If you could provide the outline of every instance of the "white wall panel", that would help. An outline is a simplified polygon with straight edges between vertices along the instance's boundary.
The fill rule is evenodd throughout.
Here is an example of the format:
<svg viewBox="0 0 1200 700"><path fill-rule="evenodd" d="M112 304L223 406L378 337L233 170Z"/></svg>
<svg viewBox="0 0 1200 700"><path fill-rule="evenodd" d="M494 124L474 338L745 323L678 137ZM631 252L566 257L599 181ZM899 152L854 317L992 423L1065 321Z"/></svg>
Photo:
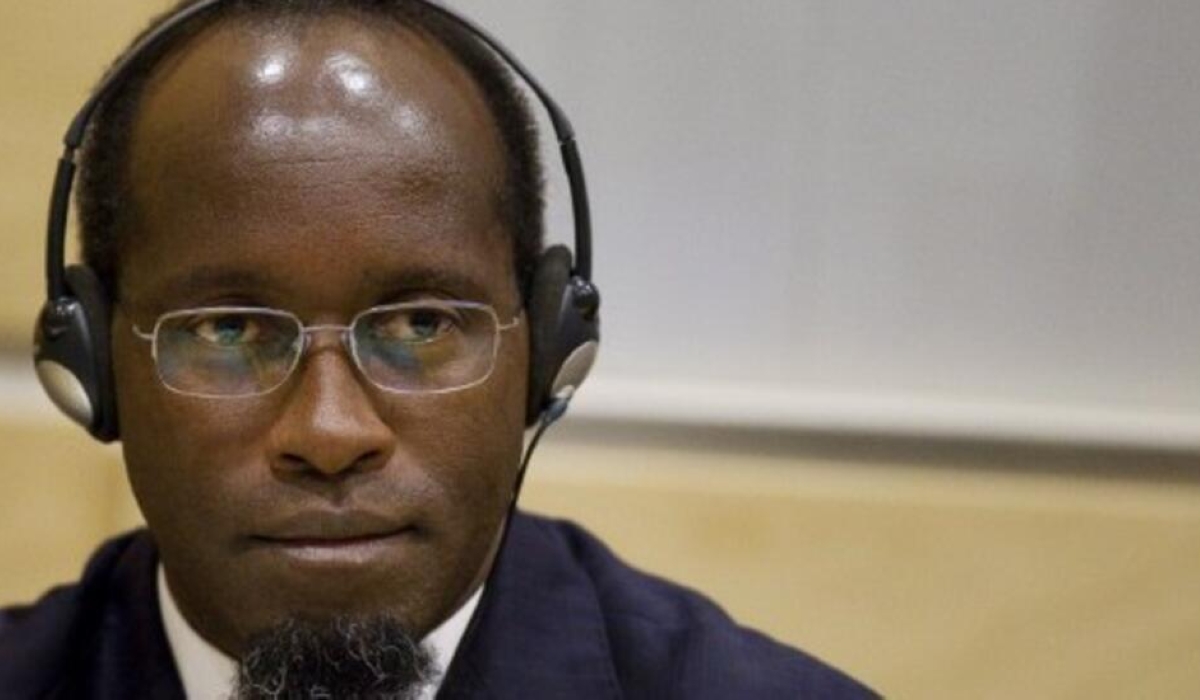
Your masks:
<svg viewBox="0 0 1200 700"><path fill-rule="evenodd" d="M579 411L609 413L644 402L643 389L677 396L660 417L681 418L696 399L719 405L728 386L790 397L807 407L814 396L834 396L845 405L895 404L903 418L939 431L939 416L969 407L1007 415L1030 432L1050 421L1063 423L1066 439L1108 430L1095 416L1145 422L1141 443L1171 425L1200 447L1200 46L1200 4L1193 2L869 2L661 0L657 2L529 0L518 3L459 0L531 63L576 121L592 186L597 236L597 272L605 297L605 345L593 399L581 393Z"/></svg>

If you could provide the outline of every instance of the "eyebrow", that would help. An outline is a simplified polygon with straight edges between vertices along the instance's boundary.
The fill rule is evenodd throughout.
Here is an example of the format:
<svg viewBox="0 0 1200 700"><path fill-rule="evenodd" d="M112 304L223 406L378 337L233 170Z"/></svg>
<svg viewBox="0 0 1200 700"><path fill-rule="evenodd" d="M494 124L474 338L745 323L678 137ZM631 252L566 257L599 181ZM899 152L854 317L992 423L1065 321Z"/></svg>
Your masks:
<svg viewBox="0 0 1200 700"><path fill-rule="evenodd" d="M363 278L367 285L391 295L414 291L435 291L452 295L464 300L489 302L495 300L490 299L487 287L481 280L459 269L424 267L391 271L381 271L371 270L365 271Z"/></svg>
<svg viewBox="0 0 1200 700"><path fill-rule="evenodd" d="M221 290L258 290L266 288L270 283L269 277L251 269L220 266L200 265L189 269L182 275L168 279L159 289L153 291L152 298L133 300L138 303L163 304L172 305L180 300L189 300Z"/></svg>
<svg viewBox="0 0 1200 700"><path fill-rule="evenodd" d="M433 291L466 300L492 302L487 286L477 277L458 269L430 267L413 267L389 270L365 269L361 278L364 290L374 290L379 298L398 297L417 291ZM191 303L198 298L220 292L246 292L263 294L279 288L279 280L274 276L254 269L213 265L199 265L170 280L150 298L138 301L171 305Z"/></svg>

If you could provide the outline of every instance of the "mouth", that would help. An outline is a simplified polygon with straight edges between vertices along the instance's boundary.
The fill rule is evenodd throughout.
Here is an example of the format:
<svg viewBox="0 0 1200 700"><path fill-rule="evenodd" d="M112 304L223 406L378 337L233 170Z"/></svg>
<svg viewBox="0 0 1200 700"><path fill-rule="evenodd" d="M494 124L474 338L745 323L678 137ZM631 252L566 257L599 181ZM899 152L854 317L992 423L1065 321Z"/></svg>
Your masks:
<svg viewBox="0 0 1200 700"><path fill-rule="evenodd" d="M417 537L417 528L411 525L390 523L378 518L356 514L302 514L281 522L278 526L265 528L263 534L252 535L250 539L256 549L261 549L301 565L332 566L369 564L395 555L397 549Z"/></svg>
<svg viewBox="0 0 1200 700"><path fill-rule="evenodd" d="M331 539L316 538L286 539L258 538L260 544L284 556L297 561L315 564L340 564L359 565L383 558L406 538L411 530L403 529L392 532Z"/></svg>

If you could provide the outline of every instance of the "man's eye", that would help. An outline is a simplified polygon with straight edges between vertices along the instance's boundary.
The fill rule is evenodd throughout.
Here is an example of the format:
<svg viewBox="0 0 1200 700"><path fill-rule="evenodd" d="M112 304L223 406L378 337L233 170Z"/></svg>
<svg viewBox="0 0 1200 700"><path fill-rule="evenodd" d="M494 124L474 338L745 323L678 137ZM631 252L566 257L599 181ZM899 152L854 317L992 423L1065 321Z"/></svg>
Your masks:
<svg viewBox="0 0 1200 700"><path fill-rule="evenodd" d="M220 347L228 347L247 344L254 342L259 338L261 331L260 324L246 314L222 314L199 318L191 327L191 333L201 340L212 345Z"/></svg>
<svg viewBox="0 0 1200 700"><path fill-rule="evenodd" d="M409 343L424 343L433 341L453 331L457 327L456 319L450 311L434 308L410 309L392 312L381 319L373 328L373 334L378 338Z"/></svg>

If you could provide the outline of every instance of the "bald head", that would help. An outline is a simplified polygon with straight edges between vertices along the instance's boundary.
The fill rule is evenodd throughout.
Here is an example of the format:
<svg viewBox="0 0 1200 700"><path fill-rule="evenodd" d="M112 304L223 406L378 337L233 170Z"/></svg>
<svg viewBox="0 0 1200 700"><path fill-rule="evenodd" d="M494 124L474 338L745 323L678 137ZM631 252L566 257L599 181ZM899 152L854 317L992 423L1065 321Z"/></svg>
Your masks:
<svg viewBox="0 0 1200 700"><path fill-rule="evenodd" d="M198 191L217 174L232 184L248 162L272 161L313 164L340 158L367 159L383 169L398 156L425 166L405 170L406 190L449 186L455 177L482 180L491 189L506 230L522 289L542 245L541 173L536 146L536 129L524 100L497 59L467 31L438 15L402 2L384 5L356 0L297 0L244 3L235 0L192 22L161 45L136 57L131 74L102 106L93 123L83 158L79 189L85 261L97 272L111 296L117 296L122 245L161 202L153 193L135 186L137 181L159 184L177 176L191 178L184 184ZM198 171L191 149L217 149L230 167L219 173ZM469 138L450 143L443 133L453 118L466 120L452 128ZM204 201L196 201L196 216L216 215ZM460 156L469 151L475 156L468 167ZM369 130L376 140L360 138Z"/></svg>
<svg viewBox="0 0 1200 700"><path fill-rule="evenodd" d="M314 205L347 221L366 211L391 212L397 205L422 223L421 232L472 231L477 235L510 236L486 222L464 220L466 212L489 211L502 220L505 156L501 137L478 85L441 45L412 30L369 24L364 17L341 14L282 22L218 23L190 38L148 81L132 130L129 166L131 231L120 251L122 259L166 260L180 231L166 222L187 221L198 230L225 226L235 219L245 235L272 235L280 245L296 245L307 236L338 235L339 231L305 231L308 221L288 218ZM391 228L393 221L379 220L380 230Z"/></svg>

